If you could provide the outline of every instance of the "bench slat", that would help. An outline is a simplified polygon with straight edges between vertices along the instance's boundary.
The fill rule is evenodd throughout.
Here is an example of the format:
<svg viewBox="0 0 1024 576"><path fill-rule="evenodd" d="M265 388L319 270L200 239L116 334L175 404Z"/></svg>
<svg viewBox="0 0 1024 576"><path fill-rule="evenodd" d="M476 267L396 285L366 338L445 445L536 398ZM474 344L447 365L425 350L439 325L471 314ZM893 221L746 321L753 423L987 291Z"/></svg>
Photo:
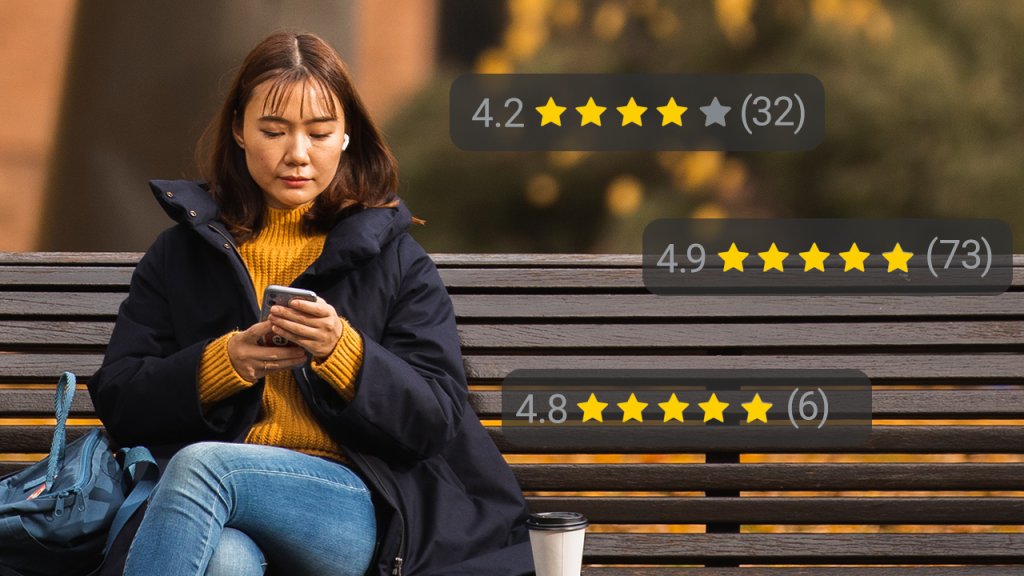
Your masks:
<svg viewBox="0 0 1024 576"><path fill-rule="evenodd" d="M1024 490L1024 463L810 463L806 464L782 463L709 464L697 463L675 464L644 463L640 464L515 464L511 466L522 489L532 491L686 491L721 490L772 491L913 490Z"/></svg>
<svg viewBox="0 0 1024 576"><path fill-rule="evenodd" d="M872 396L873 417L878 418L914 417L919 418L1015 418L1024 417L1024 390L940 390L874 390ZM52 415L54 391L43 389L9 389L0 391L0 417L36 417ZM501 419L501 393L497 391L469 391L469 402L481 419ZM94 409L87 394L76 394L71 413L76 417L90 417Z"/></svg>
<svg viewBox="0 0 1024 576"><path fill-rule="evenodd" d="M820 534L816 533L782 534L743 533L739 534L686 534L588 533L585 540L584 561L589 563L616 564L702 564L709 560L728 561L744 564L797 564L812 563L835 564L916 564L925 563L986 564L1019 563L1024 551L1024 533L948 534L944 533ZM904 569L906 573L916 573L916 569Z"/></svg>
<svg viewBox="0 0 1024 576"><path fill-rule="evenodd" d="M734 347L758 348L769 347L863 346L868 347L892 346L983 345L1024 345L1024 321L958 322L857 323L841 324L815 323L755 324L670 324L562 325L556 324L534 325L464 325L459 327L463 348L687 348Z"/></svg>
<svg viewBox="0 0 1024 576"><path fill-rule="evenodd" d="M845 356L835 355L780 355L718 356L690 355L686 356L592 355L565 355L551 356L529 355L467 355L464 360L467 377L476 380L501 380L514 369L600 368L637 369L651 368L726 369L836 369L849 368L862 370L873 381L924 381L952 379L983 382L987 379L1011 381L1024 377L1024 362L1019 354L872 354ZM4 358L0 354L0 371Z"/></svg>
<svg viewBox="0 0 1024 576"><path fill-rule="evenodd" d="M935 490L1024 490L1024 463L967 463L945 464L918 463L768 464L646 464L512 464L511 467L523 491L670 491L739 490L754 491ZM26 467L31 463L19 461L0 461L0 476Z"/></svg>
<svg viewBox="0 0 1024 576"><path fill-rule="evenodd" d="M527 267L550 266L621 266L640 267L642 263L642 254L551 254L547 253L495 254L471 253L433 253L429 255L437 266L500 266L507 267L518 266ZM136 264L141 258L144 252L0 252L0 265L25 263L70 264ZM1024 267L1024 255L1014 254L1012 264L1016 267Z"/></svg>
<svg viewBox="0 0 1024 576"><path fill-rule="evenodd" d="M0 292L0 315L23 316L101 316L116 317L120 304L128 294L121 292Z"/></svg>
<svg viewBox="0 0 1024 576"><path fill-rule="evenodd" d="M854 566L802 566L798 569L755 566L745 566L741 568L693 568L673 566L668 567L602 566L583 566L582 576L792 576L796 574L803 576L905 576L909 574L913 576L1020 576L1020 566L916 566L909 570L903 567L872 566L868 567Z"/></svg>
<svg viewBox="0 0 1024 576"><path fill-rule="evenodd" d="M804 446L781 447L747 446L737 450L717 448L720 452L765 453L912 453L995 453L1024 454L1024 426L887 426L873 426L869 439L859 446L845 447L826 447ZM698 447L626 447L602 450L582 450L578 448L524 448L513 445L504 438L499 427L485 426L492 439L504 454L574 454L582 452L593 453L707 453L709 449ZM45 425L31 426L23 425L0 426L0 451L12 453L45 453L49 451L54 426ZM92 426L70 426L66 427L68 442L88 432Z"/></svg>
<svg viewBox="0 0 1024 576"><path fill-rule="evenodd" d="M453 294L451 298L458 319L552 318L658 318L781 318L786 317L883 318L898 317L959 318L967 316L1002 317L1024 317L1024 292L1010 292L994 297L938 296L755 296L687 296L683 307L654 294L626 294L556 295L540 294L504 295ZM1 292L0 297L0 315L21 316L117 316L119 304L126 298L126 292Z"/></svg>
<svg viewBox="0 0 1024 576"><path fill-rule="evenodd" d="M924 454L957 453L993 453L1024 454L1024 426L952 426L874 425L867 441L857 446L824 447L808 446L775 447L769 446L745 446L739 449L716 448L715 451L737 453L815 453L856 454L889 453ZM514 445L505 439L499 427L487 426L489 434L502 453L513 454L629 453L652 454L681 453L707 453L709 449L697 447L655 447L639 446L608 449L587 449L558 447L536 448L525 448Z"/></svg>
<svg viewBox="0 0 1024 576"><path fill-rule="evenodd" d="M11 379L20 379L27 378L44 379L55 384L62 372L69 371L74 372L80 383L84 383L86 379L98 370L102 363L103 354L54 354L32 353L0 353L0 378Z"/></svg>
<svg viewBox="0 0 1024 576"><path fill-rule="evenodd" d="M134 267L88 266L67 267L63 266L2 266L0 270L0 286L71 286L106 287L111 288L118 287L125 288L129 286Z"/></svg>
<svg viewBox="0 0 1024 576"><path fill-rule="evenodd" d="M999 321L977 322L952 322L859 323L711 324L603 324L485 325L463 325L458 328L463 348L698 348L735 347L756 348L844 346L933 346L1024 345L1024 321ZM107 346L114 326L113 322L15 321L0 321L0 346L21 345L68 346Z"/></svg>
<svg viewBox="0 0 1024 576"><path fill-rule="evenodd" d="M448 288L453 289L558 290L573 289L595 292L602 290L629 291L648 293L643 283L642 268L579 268L575 269L543 268L474 268L440 267L439 272L444 283ZM97 266L46 266L13 265L0 267L0 286L81 286L128 287L134 267ZM1012 287L1024 287L1024 268L1014 268Z"/></svg>
<svg viewBox="0 0 1024 576"><path fill-rule="evenodd" d="M720 523L757 524L901 524L940 525L944 524L1017 525L1024 517L1024 498L990 497L915 497L905 498L883 497L747 497L737 498L675 497L531 497L526 498L533 513L572 510L581 513L592 523L619 524L697 524Z"/></svg>
<svg viewBox="0 0 1024 576"><path fill-rule="evenodd" d="M711 318L850 317L952 317L977 316L1019 317L1024 315L1024 292L1009 292L993 297L942 296L793 296L781 295L689 296L676 300L651 294L571 294L557 295L539 294L505 295L454 294L451 297L457 317L469 319L572 318Z"/></svg>

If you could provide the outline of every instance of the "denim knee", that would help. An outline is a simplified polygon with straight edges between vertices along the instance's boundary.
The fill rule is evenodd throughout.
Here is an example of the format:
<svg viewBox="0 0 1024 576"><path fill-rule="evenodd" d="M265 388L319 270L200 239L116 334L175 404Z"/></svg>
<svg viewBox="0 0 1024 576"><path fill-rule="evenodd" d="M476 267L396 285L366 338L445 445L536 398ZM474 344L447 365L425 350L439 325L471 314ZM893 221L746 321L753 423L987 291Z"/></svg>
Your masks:
<svg viewBox="0 0 1024 576"><path fill-rule="evenodd" d="M223 531L206 570L205 576L263 576L266 570L266 561L262 552L252 539L243 532L232 528L225 527Z"/></svg>

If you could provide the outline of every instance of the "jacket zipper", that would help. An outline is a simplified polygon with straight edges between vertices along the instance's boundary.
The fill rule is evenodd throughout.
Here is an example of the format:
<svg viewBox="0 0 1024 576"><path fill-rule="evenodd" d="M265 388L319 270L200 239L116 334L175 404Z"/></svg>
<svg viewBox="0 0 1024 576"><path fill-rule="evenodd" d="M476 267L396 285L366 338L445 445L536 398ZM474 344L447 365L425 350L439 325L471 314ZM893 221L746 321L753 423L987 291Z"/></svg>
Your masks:
<svg viewBox="0 0 1024 576"><path fill-rule="evenodd" d="M405 528L404 517L399 507L392 497L390 493L373 466L365 457L362 453L352 451L357 454L364 463L371 471L377 480L389 502L394 508L398 514L401 528L400 533L400 542L397 554L393 561L392 571L391 572L392 576L401 576L401 571L403 562L402 553L404 548ZM304 365L302 368L302 374L308 385L310 381Z"/></svg>

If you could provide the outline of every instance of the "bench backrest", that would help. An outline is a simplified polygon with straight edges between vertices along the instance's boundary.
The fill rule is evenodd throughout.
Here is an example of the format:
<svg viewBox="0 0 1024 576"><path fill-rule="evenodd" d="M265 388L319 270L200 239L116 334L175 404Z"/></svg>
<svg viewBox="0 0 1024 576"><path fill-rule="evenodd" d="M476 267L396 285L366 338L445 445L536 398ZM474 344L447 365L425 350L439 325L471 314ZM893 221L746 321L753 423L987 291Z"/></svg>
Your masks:
<svg viewBox="0 0 1024 576"><path fill-rule="evenodd" d="M457 315L473 406L511 463L535 511L568 509L583 512L595 526L588 535L587 561L630 564L847 563L973 563L1022 562L1024 534L942 534L923 539L913 534L738 534L741 524L772 532L788 525L942 525L1021 525L1024 503L1021 493L983 497L909 494L905 491L971 491L972 495L1024 490L1024 257L1016 256L1012 290L999 296L653 296L643 286L639 255L473 255L433 254L450 293ZM854 448L743 448L742 464L739 451L699 449L659 457L657 449L637 447L606 455L575 455L571 449L531 455L504 440L500 428L500 382L515 368L856 368L872 378L874 423L869 442ZM0 475L23 466L48 451L53 427L34 420L52 416L53 386L62 370L74 371L83 385L98 366L139 253L13 253L0 257ZM96 424L87 393L77 394L68 435L71 440ZM882 497L849 497L852 491L894 491ZM604 530L640 530L644 534L603 534ZM679 531L713 533L688 540Z"/></svg>

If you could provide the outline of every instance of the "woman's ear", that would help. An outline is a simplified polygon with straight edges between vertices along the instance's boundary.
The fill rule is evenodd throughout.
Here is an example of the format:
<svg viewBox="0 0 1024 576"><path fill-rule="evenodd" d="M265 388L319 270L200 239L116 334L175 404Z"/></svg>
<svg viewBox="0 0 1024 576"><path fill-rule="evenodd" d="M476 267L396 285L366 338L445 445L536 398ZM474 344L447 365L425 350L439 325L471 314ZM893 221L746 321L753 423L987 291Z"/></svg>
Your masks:
<svg viewBox="0 0 1024 576"><path fill-rule="evenodd" d="M233 119L232 124L232 130L233 136L235 140L239 147L243 149L245 148L244 143L243 131L241 123L238 118L237 111L234 111Z"/></svg>

